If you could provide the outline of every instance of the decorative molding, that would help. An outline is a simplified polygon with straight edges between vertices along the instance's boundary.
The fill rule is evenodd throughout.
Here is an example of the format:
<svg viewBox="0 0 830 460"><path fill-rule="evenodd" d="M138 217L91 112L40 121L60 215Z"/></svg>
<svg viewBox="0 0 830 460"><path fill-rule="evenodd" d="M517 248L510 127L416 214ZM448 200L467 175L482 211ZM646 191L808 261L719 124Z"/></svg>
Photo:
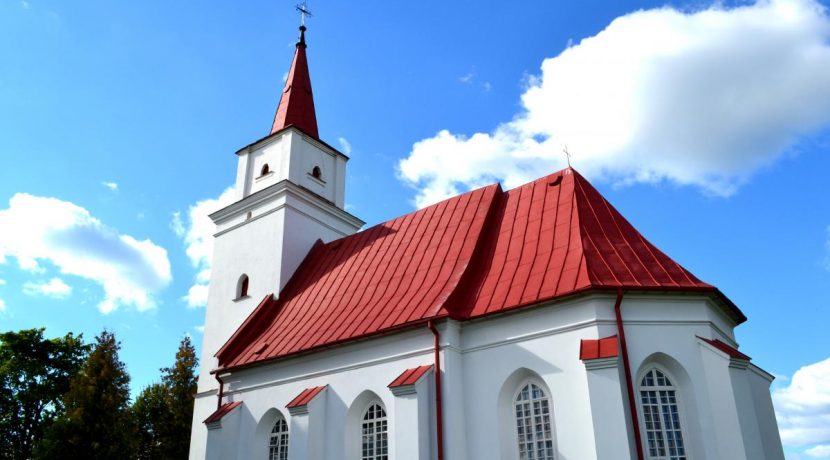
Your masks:
<svg viewBox="0 0 830 460"><path fill-rule="evenodd" d="M226 389L224 393L226 395L237 394L268 387L281 385L330 375L387 363L418 356L426 356L430 357L434 351L433 347L429 347L409 352L354 364L336 367L283 379L277 379L254 385L233 389ZM245 369L237 372L240 374L260 370L268 366L260 366L249 369ZM232 375L229 373L224 373L222 377Z"/></svg>
<svg viewBox="0 0 830 460"><path fill-rule="evenodd" d="M612 368L618 368L619 359L618 355L614 357L593 359L583 361L585 366L586 370L596 370Z"/></svg>
<svg viewBox="0 0 830 460"><path fill-rule="evenodd" d="M417 394L416 384L412 384L408 385L403 385L389 388L395 397Z"/></svg>
<svg viewBox="0 0 830 460"><path fill-rule="evenodd" d="M289 413L291 416L308 415L309 413L308 405L304 405L298 406L288 408Z"/></svg>
<svg viewBox="0 0 830 460"><path fill-rule="evenodd" d="M222 429L221 420L214 422L205 424L207 429L209 430L213 430Z"/></svg>

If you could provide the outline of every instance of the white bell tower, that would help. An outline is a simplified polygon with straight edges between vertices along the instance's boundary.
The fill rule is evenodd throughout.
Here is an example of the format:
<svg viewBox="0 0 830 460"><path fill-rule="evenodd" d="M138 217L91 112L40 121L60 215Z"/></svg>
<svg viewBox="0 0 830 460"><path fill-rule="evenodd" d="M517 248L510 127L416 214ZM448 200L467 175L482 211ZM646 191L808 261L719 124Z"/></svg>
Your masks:
<svg viewBox="0 0 830 460"><path fill-rule="evenodd" d="M238 166L236 179L237 201L209 216L217 224L205 324L197 403L215 405L215 397L208 398L219 385L210 373L217 365L214 355L267 294L278 295L315 242L320 239L326 242L352 234L365 223L344 210L345 181L347 157L319 139L306 57L305 30L303 25L295 54L270 134L238 151Z"/></svg>

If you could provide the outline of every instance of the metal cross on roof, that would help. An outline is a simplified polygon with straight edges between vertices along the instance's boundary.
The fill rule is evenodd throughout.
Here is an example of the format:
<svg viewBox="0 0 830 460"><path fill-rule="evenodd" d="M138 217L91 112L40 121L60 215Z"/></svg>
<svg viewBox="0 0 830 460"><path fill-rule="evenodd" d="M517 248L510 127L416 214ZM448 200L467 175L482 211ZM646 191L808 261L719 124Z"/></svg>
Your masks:
<svg viewBox="0 0 830 460"><path fill-rule="evenodd" d="M295 6L296 10L300 12L301 16L301 26L304 26L306 16L311 17L313 16L309 9L307 7L307 1L303 1L302 3Z"/></svg>
<svg viewBox="0 0 830 460"><path fill-rule="evenodd" d="M563 151L566 157L568 168L571 168L571 164L570 159L571 159L571 155L568 150L567 146L564 146Z"/></svg>

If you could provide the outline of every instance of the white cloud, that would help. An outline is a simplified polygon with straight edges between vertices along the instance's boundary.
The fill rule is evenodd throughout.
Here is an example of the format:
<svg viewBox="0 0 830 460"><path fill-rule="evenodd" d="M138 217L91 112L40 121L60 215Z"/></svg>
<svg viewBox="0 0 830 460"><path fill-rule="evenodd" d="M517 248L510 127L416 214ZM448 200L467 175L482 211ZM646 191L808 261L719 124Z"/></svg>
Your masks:
<svg viewBox="0 0 830 460"><path fill-rule="evenodd" d="M474 79L476 75L474 71L469 72L463 76L459 77L459 82L467 84L471 83Z"/></svg>
<svg viewBox="0 0 830 460"><path fill-rule="evenodd" d="M805 450L804 454L805 453L808 457L821 459L830 458L830 445L818 445L816 446Z"/></svg>
<svg viewBox="0 0 830 460"><path fill-rule="evenodd" d="M72 203L54 198L35 196L19 192L10 199L8 209L0 209L0 264L6 263L6 256L15 257L21 269L37 273L43 271L42 262L49 262L58 268L61 273L86 278L100 285L104 291L104 298L97 306L102 313L109 313L122 306L130 306L142 311L156 308L154 293L167 285L171 279L170 265L166 250L149 240L138 240L131 236L119 234L115 229L104 224L85 209Z"/></svg>
<svg viewBox="0 0 830 460"><path fill-rule="evenodd" d="M204 325L197 325L199 326L194 326L194 330L195 330L200 333L204 333Z"/></svg>
<svg viewBox="0 0 830 460"><path fill-rule="evenodd" d="M0 279L0 286L5 285L8 283L3 279Z"/></svg>
<svg viewBox="0 0 830 460"><path fill-rule="evenodd" d="M106 181L100 184L112 191L117 191L118 189L118 184L114 182L110 182Z"/></svg>
<svg viewBox="0 0 830 460"><path fill-rule="evenodd" d="M215 226L208 215L236 201L236 191L234 187L229 187L217 198L202 200L191 206L187 213L187 223L184 222L180 212L174 213L171 223L171 229L184 241L187 255L193 266L197 270L196 283L190 287L183 299L190 308L206 306L208 287L213 250L213 235L215 231Z"/></svg>
<svg viewBox="0 0 830 460"><path fill-rule="evenodd" d="M783 444L791 447L815 445L830 442L830 377L830 358L802 367L795 372L788 386L774 390L772 396Z"/></svg>
<svg viewBox="0 0 830 460"><path fill-rule="evenodd" d="M699 187L707 193L729 195L757 169L772 162L792 148L798 139L830 123L830 22L825 8L813 0L770 0L734 8L723 8L719 2L707 9L688 14L668 7L635 12L615 19L603 31L542 62L540 75L528 77L520 112L492 132L467 136L442 130L434 136L415 143L408 157L399 162L400 177L419 191L415 202L420 207L481 184L502 180L509 188L566 166L562 148L567 144L575 167L585 174L619 183L668 181Z"/></svg>
<svg viewBox="0 0 830 460"><path fill-rule="evenodd" d="M0 313L5 312L6 308L6 304L4 300L1 297L0 300Z"/></svg>
<svg viewBox="0 0 830 460"><path fill-rule="evenodd" d="M68 285L60 278L55 277L47 282L25 282L22 289L24 294L34 296L38 295L61 299L68 297L72 291L72 287Z"/></svg>
<svg viewBox="0 0 830 460"><path fill-rule="evenodd" d="M346 156L351 155L352 149L351 145L346 138L342 137L339 137L338 140L340 147L342 151Z"/></svg>

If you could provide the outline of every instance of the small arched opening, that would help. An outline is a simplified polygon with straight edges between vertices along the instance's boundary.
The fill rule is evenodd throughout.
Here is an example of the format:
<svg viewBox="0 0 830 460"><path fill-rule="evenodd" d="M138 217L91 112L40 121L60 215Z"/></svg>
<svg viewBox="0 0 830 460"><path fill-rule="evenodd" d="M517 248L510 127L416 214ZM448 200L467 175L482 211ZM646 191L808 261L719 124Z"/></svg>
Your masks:
<svg viewBox="0 0 830 460"><path fill-rule="evenodd" d="M269 163L265 163L261 168L260 172L260 176L264 176L270 173L270 168L268 164Z"/></svg>
<svg viewBox="0 0 830 460"><path fill-rule="evenodd" d="M237 284L236 293L236 299L240 299L248 297L249 279L248 274L242 274L238 280Z"/></svg>
<svg viewBox="0 0 830 460"><path fill-rule="evenodd" d="M318 166L314 166L311 173L311 176L315 178L315 179L322 180L322 172L320 167Z"/></svg>

